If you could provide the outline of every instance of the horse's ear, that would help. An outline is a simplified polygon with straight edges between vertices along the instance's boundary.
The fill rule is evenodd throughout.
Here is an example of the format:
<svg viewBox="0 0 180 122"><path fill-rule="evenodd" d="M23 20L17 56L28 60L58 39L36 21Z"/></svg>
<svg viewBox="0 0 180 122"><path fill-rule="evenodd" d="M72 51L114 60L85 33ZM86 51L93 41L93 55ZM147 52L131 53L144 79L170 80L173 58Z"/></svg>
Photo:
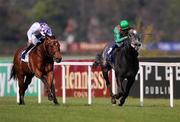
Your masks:
<svg viewBox="0 0 180 122"><path fill-rule="evenodd" d="M56 39L56 38L53 34L51 37L52 39Z"/></svg>

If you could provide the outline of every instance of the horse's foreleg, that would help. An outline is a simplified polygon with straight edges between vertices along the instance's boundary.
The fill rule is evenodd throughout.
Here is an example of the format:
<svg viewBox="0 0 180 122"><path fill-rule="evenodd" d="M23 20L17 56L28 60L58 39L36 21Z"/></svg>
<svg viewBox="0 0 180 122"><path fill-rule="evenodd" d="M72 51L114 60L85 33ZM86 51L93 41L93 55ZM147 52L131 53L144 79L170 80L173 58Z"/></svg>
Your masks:
<svg viewBox="0 0 180 122"><path fill-rule="evenodd" d="M51 101L54 99L53 96L52 92L47 80L43 75L40 79L41 79L41 80L44 84L47 90L48 95L48 99Z"/></svg>
<svg viewBox="0 0 180 122"><path fill-rule="evenodd" d="M55 93L55 87L53 81L54 77L53 70L51 73L50 71L47 75L47 77L48 83L51 89L53 96L53 101L55 104L59 104L58 103Z"/></svg>
<svg viewBox="0 0 180 122"><path fill-rule="evenodd" d="M120 100L120 104L118 105L122 106L125 102L125 101L129 94L129 92L135 80L135 77L129 77L128 76L127 81L128 79L125 91L123 96Z"/></svg>
<svg viewBox="0 0 180 122"><path fill-rule="evenodd" d="M56 97L55 92L55 87L53 83L52 86L53 87L51 87L54 98L53 102L55 103L53 104L59 104Z"/></svg>
<svg viewBox="0 0 180 122"><path fill-rule="evenodd" d="M124 91L124 89L122 84L124 79L124 78L119 75L120 74L116 72L116 77L118 89L118 94L116 94L116 99L119 99L122 95L123 97Z"/></svg>
<svg viewBox="0 0 180 122"><path fill-rule="evenodd" d="M111 102L112 104L116 104L116 102L115 95L113 95L111 86L108 76L108 70L104 70L103 68L103 76L106 82L107 90L108 88L111 98Z"/></svg>

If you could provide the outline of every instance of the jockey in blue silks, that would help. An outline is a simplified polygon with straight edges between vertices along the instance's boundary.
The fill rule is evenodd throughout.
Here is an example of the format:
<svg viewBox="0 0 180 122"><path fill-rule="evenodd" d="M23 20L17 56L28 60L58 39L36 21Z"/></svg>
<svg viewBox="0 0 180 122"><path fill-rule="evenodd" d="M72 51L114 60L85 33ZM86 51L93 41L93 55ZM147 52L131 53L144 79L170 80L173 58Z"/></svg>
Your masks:
<svg viewBox="0 0 180 122"><path fill-rule="evenodd" d="M43 41L46 35L51 36L52 36L52 32L50 27L44 22L34 22L31 26L27 32L28 41L29 45L26 49L22 54L21 60L23 60L24 62L25 58L25 57L28 51L37 45L37 44L42 42L42 39Z"/></svg>

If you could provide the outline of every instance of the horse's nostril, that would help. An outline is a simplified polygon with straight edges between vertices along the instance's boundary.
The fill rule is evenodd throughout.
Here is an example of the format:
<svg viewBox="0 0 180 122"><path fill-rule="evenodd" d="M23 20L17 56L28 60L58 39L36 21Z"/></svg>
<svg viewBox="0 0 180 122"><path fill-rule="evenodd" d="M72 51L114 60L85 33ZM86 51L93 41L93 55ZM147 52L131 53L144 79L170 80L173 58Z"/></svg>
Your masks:
<svg viewBox="0 0 180 122"><path fill-rule="evenodd" d="M62 58L58 58L56 59L57 63L60 63L62 60Z"/></svg>
<svg viewBox="0 0 180 122"><path fill-rule="evenodd" d="M134 45L140 47L141 45L142 44L138 43Z"/></svg>
<svg viewBox="0 0 180 122"><path fill-rule="evenodd" d="M60 63L62 60L62 56L60 59Z"/></svg>

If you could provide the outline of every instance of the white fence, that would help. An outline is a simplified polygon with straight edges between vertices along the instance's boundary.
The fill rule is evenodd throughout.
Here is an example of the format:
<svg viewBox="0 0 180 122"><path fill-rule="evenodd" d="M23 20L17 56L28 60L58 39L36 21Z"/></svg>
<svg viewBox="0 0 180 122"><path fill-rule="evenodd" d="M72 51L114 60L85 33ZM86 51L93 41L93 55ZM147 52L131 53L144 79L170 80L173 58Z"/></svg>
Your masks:
<svg viewBox="0 0 180 122"><path fill-rule="evenodd" d="M170 67L170 79L169 83L170 91L170 107L172 107L174 106L173 99L174 94L173 93L173 67L180 66L180 63L166 63L148 62L140 62L140 95L140 106L144 106L144 79L143 66L151 66L166 67ZM91 66L93 62L62 62L60 63L55 63L55 65L61 65L62 67L62 101L65 105L66 101L66 96L65 79L65 66L69 65L84 66L88 66L88 104L92 104L91 86ZM38 84L38 103L41 103L41 94L42 96L41 89L41 83L39 79ZM115 77L114 72L113 70L112 77L112 90L114 94L115 92ZM5 66L10 67L7 69L11 69L10 68L12 64L8 63L0 63L0 66ZM17 102L19 102L19 97L18 92L17 93ZM18 85L17 86L17 91L18 91Z"/></svg>
<svg viewBox="0 0 180 122"><path fill-rule="evenodd" d="M66 103L66 96L65 81L65 66L68 65L84 66L88 66L88 104L90 105L92 102L91 87L91 66L93 62L63 62L59 63L55 63L55 65L61 65L62 67L62 102L65 103Z"/></svg>
<svg viewBox="0 0 180 122"><path fill-rule="evenodd" d="M165 63L149 62L140 62L140 106L143 106L144 104L144 80L143 76L144 76L143 70L143 66L152 66L165 67L169 67L170 69L170 78L169 82L170 92L169 90L170 94L170 107L173 107L174 105L173 100L174 96L173 87L173 67L175 67L180 66L180 63Z"/></svg>
<svg viewBox="0 0 180 122"><path fill-rule="evenodd" d="M139 70L140 74L140 106L143 106L144 104L144 79L143 66L153 66L164 67L168 67L166 66L170 67L170 79L169 83L170 91L170 107L173 107L174 106L173 99L174 94L173 93L173 69L171 68L178 66L180 66L180 63L165 63L149 62L140 62L140 72ZM63 103L67 102L66 101L65 82L65 66L68 65L73 65L88 66L88 104L91 104L92 103L91 92L91 68L92 62L63 62L59 64L54 64L57 65L61 65L62 67L62 85L63 93L62 91L63 95L62 94ZM112 90L114 94L115 92L115 87L116 89L115 82L115 78L114 71L113 69L112 78Z"/></svg>

